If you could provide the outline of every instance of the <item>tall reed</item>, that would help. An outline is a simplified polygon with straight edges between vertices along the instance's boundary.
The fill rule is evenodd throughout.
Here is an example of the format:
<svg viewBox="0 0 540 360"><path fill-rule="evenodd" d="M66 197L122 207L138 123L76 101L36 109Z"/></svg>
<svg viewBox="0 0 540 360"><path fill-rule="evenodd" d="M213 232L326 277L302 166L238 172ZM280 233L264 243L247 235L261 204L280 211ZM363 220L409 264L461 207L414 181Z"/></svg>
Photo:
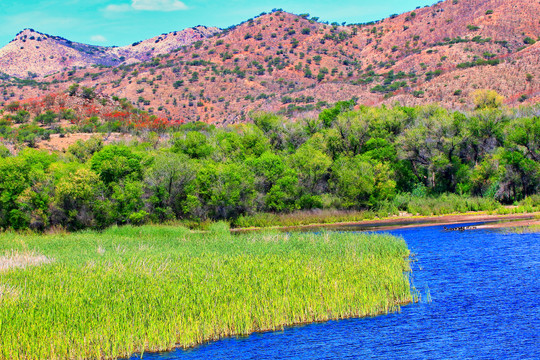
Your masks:
<svg viewBox="0 0 540 360"><path fill-rule="evenodd" d="M293 234L270 232L232 236L225 225L213 226L209 233L195 233L182 228L158 226L111 228L101 233L93 232L39 236L8 233L0 235L0 255L16 251L31 251L56 261L32 267L6 269L0 273L0 289L8 289L0 294L0 359L92 359L127 357L135 353L166 350L176 346L189 347L209 340L261 331L280 329L291 324L379 314L398 310L400 304L412 301L408 277L408 251L404 240L390 236L343 233Z"/></svg>

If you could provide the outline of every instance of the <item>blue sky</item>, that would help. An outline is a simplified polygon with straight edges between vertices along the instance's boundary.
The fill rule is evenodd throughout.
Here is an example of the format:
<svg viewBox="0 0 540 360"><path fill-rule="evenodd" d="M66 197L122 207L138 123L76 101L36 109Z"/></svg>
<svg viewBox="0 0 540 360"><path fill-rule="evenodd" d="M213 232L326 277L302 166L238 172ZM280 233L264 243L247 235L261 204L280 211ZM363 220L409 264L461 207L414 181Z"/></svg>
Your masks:
<svg viewBox="0 0 540 360"><path fill-rule="evenodd" d="M280 8L293 13L307 13L320 17L321 21L354 23L371 21L413 9L418 6L431 5L434 0L342 0L338 2L311 0L187 0L50 0L0 0L0 48L12 40L17 32L25 28L31 28L41 32L64 37L74 41L99 45L126 45L164 33L199 25L226 27L242 22L263 12L268 12L274 8Z"/></svg>

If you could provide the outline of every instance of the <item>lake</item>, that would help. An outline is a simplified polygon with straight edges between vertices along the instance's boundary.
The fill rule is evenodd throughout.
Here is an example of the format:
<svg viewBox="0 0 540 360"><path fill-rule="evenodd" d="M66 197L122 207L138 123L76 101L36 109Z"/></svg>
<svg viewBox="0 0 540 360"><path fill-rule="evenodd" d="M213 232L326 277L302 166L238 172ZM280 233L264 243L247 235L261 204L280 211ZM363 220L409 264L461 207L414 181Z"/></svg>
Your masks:
<svg viewBox="0 0 540 360"><path fill-rule="evenodd" d="M145 355L143 359L368 359L540 359L540 233L514 234L506 230L484 229L461 231L445 231L441 225L383 231L404 238L413 254L411 281L421 296L420 302L402 307L401 312L369 318L341 320L288 328L283 331L254 334L247 337L226 339L198 346L192 349ZM477 224L469 223L454 226L473 226ZM356 229L352 225L348 230Z"/></svg>

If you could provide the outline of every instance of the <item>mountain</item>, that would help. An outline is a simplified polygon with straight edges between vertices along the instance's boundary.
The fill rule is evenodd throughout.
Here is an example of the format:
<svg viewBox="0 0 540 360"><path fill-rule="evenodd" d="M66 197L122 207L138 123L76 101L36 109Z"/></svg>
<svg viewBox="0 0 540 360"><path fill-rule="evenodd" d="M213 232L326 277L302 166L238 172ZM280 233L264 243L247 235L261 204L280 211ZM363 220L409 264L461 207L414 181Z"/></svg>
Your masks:
<svg viewBox="0 0 540 360"><path fill-rule="evenodd" d="M123 64L129 64L148 60L159 55L168 53L180 47L189 45L217 33L219 29L201 26L180 31L165 34L124 47L107 47L90 45L74 42L61 37L44 34L32 29L26 29L18 33L10 43L0 50L0 71L8 75L23 78L32 78L55 74L67 69L96 66L117 66Z"/></svg>
<svg viewBox="0 0 540 360"><path fill-rule="evenodd" d="M493 89L505 96L507 105L538 102L540 98L540 22L540 3L536 0L450 0L367 24L324 24L306 14L296 15L279 10L264 14L220 32L214 29L190 29L161 36L124 48L104 48L72 43L68 46L63 39L49 37L51 59L35 48L37 39L29 45L28 30L18 35L16 40L0 51L0 71L8 74L2 82L4 103L51 92L62 92L74 83L95 88L100 95L124 97L140 108L165 118L226 124L245 121L250 111L276 111L291 117L311 116L320 109L336 101L357 98L360 104L373 105L398 102L409 105L436 102L455 108L471 107L471 94L477 89ZM43 79L36 71L36 63L48 73L58 72ZM38 74L34 80L20 80L12 77L28 75L28 71ZM69 66L62 65L62 56L68 58ZM8 46L12 55L5 56ZM86 68L73 70L73 65Z"/></svg>

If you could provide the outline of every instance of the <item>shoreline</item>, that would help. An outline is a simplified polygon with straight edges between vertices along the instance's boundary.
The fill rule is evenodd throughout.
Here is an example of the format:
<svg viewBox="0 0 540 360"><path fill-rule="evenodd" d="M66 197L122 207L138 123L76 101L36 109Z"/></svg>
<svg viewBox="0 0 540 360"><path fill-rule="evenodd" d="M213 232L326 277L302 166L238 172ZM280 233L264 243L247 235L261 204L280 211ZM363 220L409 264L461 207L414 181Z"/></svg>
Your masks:
<svg viewBox="0 0 540 360"><path fill-rule="evenodd" d="M136 354L168 351L178 347L187 348L224 338L241 337L258 332L274 331L297 325L398 312L401 305L416 300L406 273L410 270L410 251L403 240L389 235L333 233L323 237L316 234L299 233L291 235L284 233L270 234L258 233L230 236L227 228L220 227L209 233L189 232L184 228L174 227L163 229L154 226L113 228L100 232L86 232L44 238L36 233L19 238L9 235L0 237L0 246L19 252L31 247L36 253L59 260L48 268L29 267L23 272L9 271L1 276L9 285L8 302L2 302L1 322L6 324L4 346L0 350L0 359L27 357L43 359L54 358L118 358L131 359ZM37 308L36 312L20 312L20 306L27 303ZM57 332L57 323L62 323L65 331ZM42 298L52 299L46 303L39 302ZM369 261L357 261L364 255ZM70 285L59 289L58 283Z"/></svg>
<svg viewBox="0 0 540 360"><path fill-rule="evenodd" d="M289 231L319 228L327 228L343 226L353 226L364 227L368 230L381 230L438 225L448 225L465 223L470 222L493 222L497 224L486 224L478 225L477 228L494 228L535 225L540 224L540 212L501 215L497 214L490 215L485 212L476 212L474 213L458 214L427 216L403 215L396 216L389 218L359 221L353 221L329 223L318 223L302 225L288 226L256 227L230 229L234 233L241 233L253 231L270 230Z"/></svg>
<svg viewBox="0 0 540 360"><path fill-rule="evenodd" d="M395 311L381 310L372 313L360 314L353 314L348 316L332 317L325 319L317 319L309 321L301 321L285 324L280 327L273 329L273 328L256 330L246 334L233 334L226 336L206 340L187 346L185 346L178 344L171 348L166 350L146 351L141 355L148 354L163 354L181 350L186 351L218 341L228 339L236 339L249 337L255 334L283 331L287 329L315 324L320 324L332 321L337 321L351 319L359 319L399 313L401 312L401 307L417 303L419 299L415 299L413 294L411 299L394 302ZM128 358L121 358L124 360L129 360L135 358L140 358L141 353L136 353Z"/></svg>

